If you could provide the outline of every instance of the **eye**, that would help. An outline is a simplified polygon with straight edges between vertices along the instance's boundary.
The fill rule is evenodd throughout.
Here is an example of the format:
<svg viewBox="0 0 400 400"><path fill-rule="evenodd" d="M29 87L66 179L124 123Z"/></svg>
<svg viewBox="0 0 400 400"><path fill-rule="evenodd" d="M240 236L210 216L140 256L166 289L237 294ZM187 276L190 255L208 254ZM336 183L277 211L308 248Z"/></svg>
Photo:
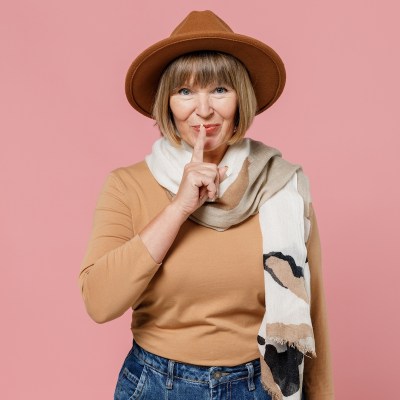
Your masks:
<svg viewBox="0 0 400 400"><path fill-rule="evenodd" d="M224 87L216 87L214 90L215 93L219 94L223 94L228 92L228 90Z"/></svg>
<svg viewBox="0 0 400 400"><path fill-rule="evenodd" d="M179 89L177 93L181 95L185 95L184 96L192 94L191 93L191 91L187 88L183 88Z"/></svg>

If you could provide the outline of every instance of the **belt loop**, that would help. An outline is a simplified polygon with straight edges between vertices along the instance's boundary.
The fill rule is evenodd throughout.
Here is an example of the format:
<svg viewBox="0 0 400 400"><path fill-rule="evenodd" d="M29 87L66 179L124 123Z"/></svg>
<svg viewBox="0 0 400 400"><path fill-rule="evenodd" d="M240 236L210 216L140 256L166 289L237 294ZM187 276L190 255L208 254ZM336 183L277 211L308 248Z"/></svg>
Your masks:
<svg viewBox="0 0 400 400"><path fill-rule="evenodd" d="M174 374L173 376L174 366L175 362L172 360L168 360L168 374L166 384L166 388L168 389L172 389L173 385L173 380Z"/></svg>
<svg viewBox="0 0 400 400"><path fill-rule="evenodd" d="M255 390L255 386L253 378L254 378L254 368L252 363L250 362L245 364L248 370L248 385L249 391Z"/></svg>

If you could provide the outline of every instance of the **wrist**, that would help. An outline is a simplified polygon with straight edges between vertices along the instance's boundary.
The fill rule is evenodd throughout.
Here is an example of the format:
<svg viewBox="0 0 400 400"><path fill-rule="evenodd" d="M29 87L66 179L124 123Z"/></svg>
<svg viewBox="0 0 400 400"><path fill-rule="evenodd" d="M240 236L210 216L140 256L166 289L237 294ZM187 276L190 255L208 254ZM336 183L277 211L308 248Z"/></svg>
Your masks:
<svg viewBox="0 0 400 400"><path fill-rule="evenodd" d="M166 212L172 217L174 221L178 221L181 226L185 221L186 221L190 214L189 214L182 209L175 201L173 201L165 208Z"/></svg>

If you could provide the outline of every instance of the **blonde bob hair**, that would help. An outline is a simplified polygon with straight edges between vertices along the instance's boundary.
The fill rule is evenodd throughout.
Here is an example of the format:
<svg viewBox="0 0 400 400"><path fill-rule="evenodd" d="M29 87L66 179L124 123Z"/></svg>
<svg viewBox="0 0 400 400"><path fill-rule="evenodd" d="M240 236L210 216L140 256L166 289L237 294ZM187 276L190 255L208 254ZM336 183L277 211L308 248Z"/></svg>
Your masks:
<svg viewBox="0 0 400 400"><path fill-rule="evenodd" d="M181 140L177 131L169 104L170 96L187 84L205 87L211 84L226 85L235 90L238 98L238 103L235 121L235 131L228 143L230 145L241 141L253 121L257 108L256 96L247 70L239 60L228 54L212 51L200 51L183 55L176 59L166 68L161 77L153 106L152 115L162 134L175 144L180 144Z"/></svg>

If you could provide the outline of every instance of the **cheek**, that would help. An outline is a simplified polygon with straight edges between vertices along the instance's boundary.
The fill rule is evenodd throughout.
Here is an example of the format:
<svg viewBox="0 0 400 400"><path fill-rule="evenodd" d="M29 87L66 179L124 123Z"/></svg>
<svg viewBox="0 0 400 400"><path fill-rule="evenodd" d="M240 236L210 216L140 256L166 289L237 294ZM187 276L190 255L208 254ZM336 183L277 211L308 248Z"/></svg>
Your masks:
<svg viewBox="0 0 400 400"><path fill-rule="evenodd" d="M170 101L170 108L175 121L175 123L177 123L181 121L185 121L190 117L192 108L191 107L189 103L189 102Z"/></svg>
<svg viewBox="0 0 400 400"><path fill-rule="evenodd" d="M230 125L234 125L235 124L236 110L234 107L233 109L229 110L229 113L227 112L224 117L225 121Z"/></svg>
<svg viewBox="0 0 400 400"><path fill-rule="evenodd" d="M227 101L222 105L221 109L221 113L224 119L230 122L234 121L238 106L236 100L230 99Z"/></svg>

